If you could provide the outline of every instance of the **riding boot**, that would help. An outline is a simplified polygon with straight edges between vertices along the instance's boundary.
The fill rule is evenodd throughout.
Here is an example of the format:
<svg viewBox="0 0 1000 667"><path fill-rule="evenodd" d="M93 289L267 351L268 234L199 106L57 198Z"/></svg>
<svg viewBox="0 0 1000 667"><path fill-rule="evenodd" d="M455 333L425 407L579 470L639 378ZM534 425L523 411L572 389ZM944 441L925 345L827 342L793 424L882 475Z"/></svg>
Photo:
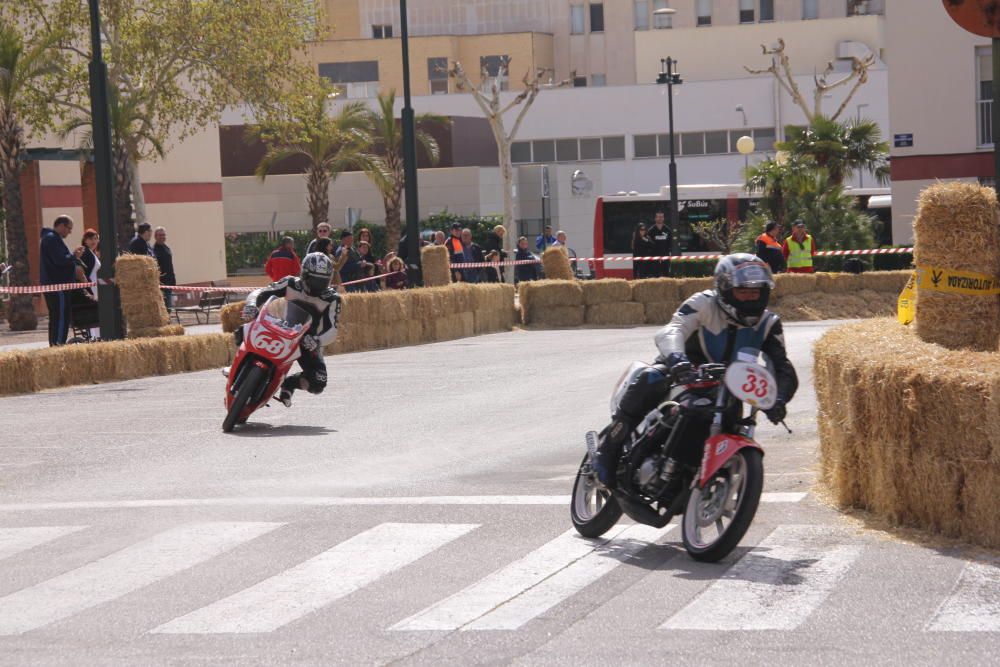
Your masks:
<svg viewBox="0 0 1000 667"><path fill-rule="evenodd" d="M627 440L630 428L626 422L615 419L607 429L605 436L599 445L594 463L594 468L600 482L610 489L615 487L618 460L620 456L622 447Z"/></svg>

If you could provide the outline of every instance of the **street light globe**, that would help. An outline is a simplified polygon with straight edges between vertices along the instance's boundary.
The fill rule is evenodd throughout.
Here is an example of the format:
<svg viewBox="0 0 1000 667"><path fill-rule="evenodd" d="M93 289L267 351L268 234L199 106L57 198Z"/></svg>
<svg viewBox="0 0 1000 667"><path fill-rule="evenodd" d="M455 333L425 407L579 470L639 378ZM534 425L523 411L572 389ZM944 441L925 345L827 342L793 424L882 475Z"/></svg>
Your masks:
<svg viewBox="0 0 1000 667"><path fill-rule="evenodd" d="M755 149L755 143L752 137L748 136L742 136L737 140L736 145L737 151L741 154L745 156L752 154Z"/></svg>
<svg viewBox="0 0 1000 667"><path fill-rule="evenodd" d="M788 163L790 156L787 151L778 151L775 156L775 160L779 166L784 166Z"/></svg>
<svg viewBox="0 0 1000 667"><path fill-rule="evenodd" d="M663 8L654 10L653 14L657 16L672 15L676 14L677 10L673 8Z"/></svg>

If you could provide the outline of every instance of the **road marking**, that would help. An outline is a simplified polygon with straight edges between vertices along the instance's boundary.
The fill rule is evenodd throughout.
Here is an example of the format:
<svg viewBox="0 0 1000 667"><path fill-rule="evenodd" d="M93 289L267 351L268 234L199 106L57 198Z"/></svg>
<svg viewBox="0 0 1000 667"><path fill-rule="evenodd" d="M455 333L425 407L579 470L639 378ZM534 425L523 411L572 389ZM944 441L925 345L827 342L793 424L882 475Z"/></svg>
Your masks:
<svg viewBox="0 0 1000 667"><path fill-rule="evenodd" d="M512 505L527 506L568 505L571 499L570 495L513 495L507 496L485 495L481 496L425 496L415 497L405 496L383 497L293 496L255 497L185 498L169 499L72 501L37 503L0 504L0 511L33 511L99 509L134 509L179 507L271 505L284 506L375 506L488 505L505 506ZM796 503L806 497L807 493L762 493L760 502Z"/></svg>
<svg viewBox="0 0 1000 667"><path fill-rule="evenodd" d="M659 529L639 525L617 527L611 538L591 540L580 537L575 530L568 531L517 561L491 574L478 582L402 621L390 629L399 631L450 630L515 630L599 579L671 530L675 526Z"/></svg>
<svg viewBox="0 0 1000 667"><path fill-rule="evenodd" d="M38 527L0 528L0 560L42 544L83 529L88 526L46 526Z"/></svg>
<svg viewBox="0 0 1000 667"><path fill-rule="evenodd" d="M672 630L744 631L749 630L793 630L803 623L823 602L861 554L861 545L836 545L838 535L825 526L780 526L762 542L728 570L721 578L660 627Z"/></svg>
<svg viewBox="0 0 1000 667"><path fill-rule="evenodd" d="M476 528L479 524L425 524L384 523L351 538L309 560L242 591L152 629L152 633L181 633L194 634L271 632L352 593L382 577L419 559Z"/></svg>
<svg viewBox="0 0 1000 667"><path fill-rule="evenodd" d="M928 631L983 632L1000 632L1000 568L992 564L970 562L966 564L952 592L943 602L927 626Z"/></svg>
<svg viewBox="0 0 1000 667"><path fill-rule="evenodd" d="M96 561L31 587L23 589L0 599L0 636L21 634L69 617L82 611L116 599L194 566L283 525L278 523L232 523L213 522L188 524L172 528Z"/></svg>

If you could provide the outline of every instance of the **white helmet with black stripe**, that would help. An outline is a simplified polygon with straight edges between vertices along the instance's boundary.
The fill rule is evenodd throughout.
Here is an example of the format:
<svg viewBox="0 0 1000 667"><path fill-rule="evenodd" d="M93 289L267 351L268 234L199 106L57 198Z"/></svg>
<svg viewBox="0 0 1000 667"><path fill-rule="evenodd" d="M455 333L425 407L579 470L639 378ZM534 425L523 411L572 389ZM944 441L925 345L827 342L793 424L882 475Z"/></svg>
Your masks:
<svg viewBox="0 0 1000 667"><path fill-rule="evenodd" d="M322 294L329 288L334 272L334 267L332 261L326 254L319 252L308 253L302 262L300 277L306 294L312 296L318 296Z"/></svg>

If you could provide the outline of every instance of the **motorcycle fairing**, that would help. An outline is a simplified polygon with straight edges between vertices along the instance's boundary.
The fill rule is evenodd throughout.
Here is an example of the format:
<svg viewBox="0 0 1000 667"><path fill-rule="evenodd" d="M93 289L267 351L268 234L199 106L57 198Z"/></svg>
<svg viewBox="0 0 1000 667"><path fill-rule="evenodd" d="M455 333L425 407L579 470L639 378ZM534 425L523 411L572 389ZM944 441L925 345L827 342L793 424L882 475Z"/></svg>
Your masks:
<svg viewBox="0 0 1000 667"><path fill-rule="evenodd" d="M760 451L763 456L764 450L760 445L751 439L737 435L723 433L716 436L711 437L706 441L701 468L701 475L698 483L699 487L704 487L732 456L745 447L751 447Z"/></svg>

